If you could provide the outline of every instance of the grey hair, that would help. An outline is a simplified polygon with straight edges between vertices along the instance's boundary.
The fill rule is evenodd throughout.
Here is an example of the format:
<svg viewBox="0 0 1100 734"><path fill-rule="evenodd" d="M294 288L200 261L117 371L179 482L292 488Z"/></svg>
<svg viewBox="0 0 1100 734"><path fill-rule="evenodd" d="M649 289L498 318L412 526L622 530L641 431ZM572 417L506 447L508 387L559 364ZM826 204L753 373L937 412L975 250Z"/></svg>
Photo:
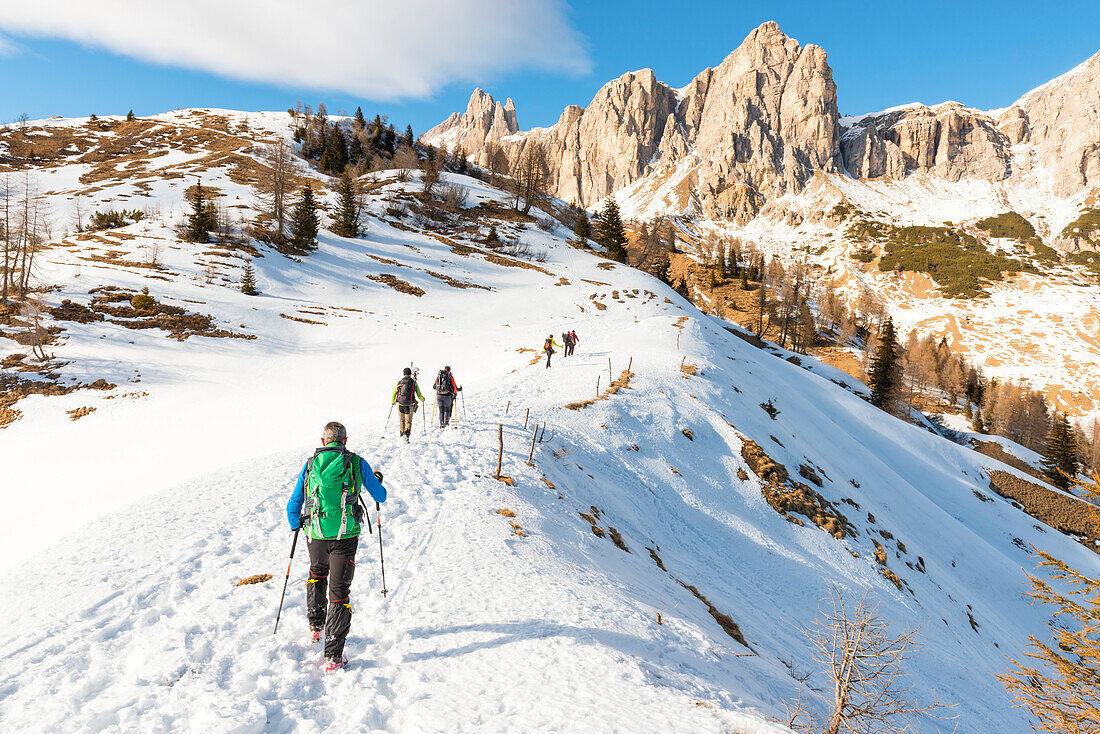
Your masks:
<svg viewBox="0 0 1100 734"><path fill-rule="evenodd" d="M333 421L328 423L324 428L322 436L323 443L326 445L334 442L345 443L347 439L347 431L344 425L338 422Z"/></svg>

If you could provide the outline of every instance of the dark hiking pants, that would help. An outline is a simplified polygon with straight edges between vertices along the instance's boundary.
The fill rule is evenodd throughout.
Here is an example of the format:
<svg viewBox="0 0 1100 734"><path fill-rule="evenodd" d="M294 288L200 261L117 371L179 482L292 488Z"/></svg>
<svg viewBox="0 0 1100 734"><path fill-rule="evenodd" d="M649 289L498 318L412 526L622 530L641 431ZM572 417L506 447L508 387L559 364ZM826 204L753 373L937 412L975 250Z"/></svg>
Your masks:
<svg viewBox="0 0 1100 734"><path fill-rule="evenodd" d="M450 421L452 414L455 398L454 394L437 394L437 400L440 423L440 427L446 427Z"/></svg>
<svg viewBox="0 0 1100 734"><path fill-rule="evenodd" d="M307 616L310 627L314 629L325 627L325 658L340 660L351 623L350 586L354 575L358 536L341 540L306 540L310 561L310 570L307 585Z"/></svg>
<svg viewBox="0 0 1100 734"><path fill-rule="evenodd" d="M547 360L546 361L546 368L549 368L551 365L551 358L554 353L554 350L547 350L546 353Z"/></svg>

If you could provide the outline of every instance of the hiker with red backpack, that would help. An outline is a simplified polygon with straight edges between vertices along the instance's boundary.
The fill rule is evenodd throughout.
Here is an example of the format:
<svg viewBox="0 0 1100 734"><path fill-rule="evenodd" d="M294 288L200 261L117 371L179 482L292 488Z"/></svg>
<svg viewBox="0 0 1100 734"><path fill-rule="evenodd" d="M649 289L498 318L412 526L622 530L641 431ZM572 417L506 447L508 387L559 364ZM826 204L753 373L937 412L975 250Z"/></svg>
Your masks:
<svg viewBox="0 0 1100 734"><path fill-rule="evenodd" d="M547 359L545 367L550 369L551 363L551 357L555 352L554 347L560 347L562 346L556 343L552 334L549 334L545 342L543 350L546 354Z"/></svg>
<svg viewBox="0 0 1100 734"><path fill-rule="evenodd" d="M457 385L449 366L445 366L438 374L436 379L432 386L435 391L440 420L440 428L446 428L449 423L457 393L461 391L462 387Z"/></svg>
<svg viewBox="0 0 1100 734"><path fill-rule="evenodd" d="M419 406L417 400L423 402L424 398L414 377L411 368L407 367L403 369L403 376L396 385L391 398L391 405L395 403L398 407L400 426L400 435L408 444L414 416Z"/></svg>
<svg viewBox="0 0 1100 734"><path fill-rule="evenodd" d="M572 347L571 337L568 331L562 334L564 347L564 351L563 358L570 356Z"/></svg>
<svg viewBox="0 0 1100 734"><path fill-rule="evenodd" d="M320 642L324 634L324 673L331 673L344 667L348 659L343 653L351 622L350 587L354 574L359 535L364 524L370 529L362 498L363 489L378 503L386 502L387 492L381 482L382 474L374 471L365 459L347 450L347 430L340 422L330 422L323 428L322 444L302 468L287 506L287 517L292 530L304 528L310 561L309 577L306 587L307 616L312 642Z"/></svg>
<svg viewBox="0 0 1100 734"><path fill-rule="evenodd" d="M576 344L580 341L574 329L568 332L569 338L569 342L567 352L569 357L574 354Z"/></svg>

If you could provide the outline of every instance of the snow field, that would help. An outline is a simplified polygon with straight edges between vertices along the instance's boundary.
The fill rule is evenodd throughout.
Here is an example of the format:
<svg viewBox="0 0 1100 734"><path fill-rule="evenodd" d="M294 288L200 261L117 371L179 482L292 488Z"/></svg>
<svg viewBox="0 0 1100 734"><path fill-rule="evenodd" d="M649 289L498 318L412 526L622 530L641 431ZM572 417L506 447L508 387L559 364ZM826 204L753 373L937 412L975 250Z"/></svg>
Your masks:
<svg viewBox="0 0 1100 734"><path fill-rule="evenodd" d="M1021 731L1027 726L991 676L1030 634L1043 631L1043 614L1021 598L1022 569L1032 563L1012 540L1044 546L1085 572L1097 572L1097 557L986 493L983 468L997 463L876 410L835 382L851 379L809 358L799 367L746 343L647 276L568 247L557 232L525 231L523 240L548 253L545 272L497 265L371 217L369 238L352 241L324 234L319 251L296 263L272 254L255 261L262 296L254 298L194 280L198 267L185 249L171 252L168 267L182 276L165 283L118 269L74 279L73 252L52 251L50 267L63 296L86 303L88 288L106 281L136 289L148 282L157 298L216 314L222 327L258 335L258 340L169 339L159 332L66 323L63 375L102 376L150 397L110 401L89 393L19 403L26 416L3 432L15 486L35 486L38 468L60 460L72 478L57 491L66 507L41 551L41 531L29 522L10 527L5 554L22 580L0 590L0 728L14 731L783 731L764 719L798 691L787 667L813 669L799 626L813 619L829 582L874 600L894 626L922 626L925 651L910 667L918 693L957 703L958 722L928 723L920 731ZM361 538L348 671L324 678L304 626L305 548L298 549L278 637L271 634L290 538L283 509L293 480L327 420L344 420L352 447L384 474L391 495L382 512L389 597L381 598L376 535ZM800 464L811 462L824 481L820 489L857 531L840 542L809 522L791 524L768 505L741 455L742 435L753 440L798 480ZM425 390L442 364L451 364L464 390L457 429L424 431L417 415L411 446L396 440L396 417L383 431L393 383L410 360L420 367ZM553 370L531 363L546 334L572 328L582 337L575 358L555 356ZM609 356L615 379L632 358L631 387L578 412L561 407L607 386ZM734 641L682 581L737 624L751 648ZM498 422L505 425L504 473L515 478L515 488L493 480ZM368 278L391 274L426 291L417 299ZM907 588L895 589L873 560L876 541ZM592 514L607 536L614 527L630 553L594 534L581 512ZM535 423L550 423L530 468L525 463ZM494 290L451 288L427 273L429 269ZM67 421L63 409L93 402L99 410L78 422ZM500 197L479 183L455 176L479 198ZM235 587L238 578L271 572L267 583ZM768 399L780 410L773 420L759 405ZM301 312L326 327L287 320ZM696 366L695 377L680 372L681 359Z"/></svg>

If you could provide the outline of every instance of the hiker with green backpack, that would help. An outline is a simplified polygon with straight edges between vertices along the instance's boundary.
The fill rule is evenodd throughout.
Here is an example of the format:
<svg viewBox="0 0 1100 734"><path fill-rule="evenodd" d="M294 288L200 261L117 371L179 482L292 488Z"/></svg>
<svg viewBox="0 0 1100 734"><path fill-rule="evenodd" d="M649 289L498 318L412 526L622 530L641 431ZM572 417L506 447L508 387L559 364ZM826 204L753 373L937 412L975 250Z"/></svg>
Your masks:
<svg viewBox="0 0 1100 734"><path fill-rule="evenodd" d="M340 422L329 422L323 430L322 445L304 465L287 505L287 517L292 530L304 529L310 561L310 570L306 588L307 618L313 642L320 642L324 633L324 672L330 673L343 668L348 660L342 653L351 623L350 587L354 574L359 535L364 525L369 526L362 495L363 489L378 503L386 502L387 492L381 482L382 474L374 471L365 459L347 450L347 430Z"/></svg>

